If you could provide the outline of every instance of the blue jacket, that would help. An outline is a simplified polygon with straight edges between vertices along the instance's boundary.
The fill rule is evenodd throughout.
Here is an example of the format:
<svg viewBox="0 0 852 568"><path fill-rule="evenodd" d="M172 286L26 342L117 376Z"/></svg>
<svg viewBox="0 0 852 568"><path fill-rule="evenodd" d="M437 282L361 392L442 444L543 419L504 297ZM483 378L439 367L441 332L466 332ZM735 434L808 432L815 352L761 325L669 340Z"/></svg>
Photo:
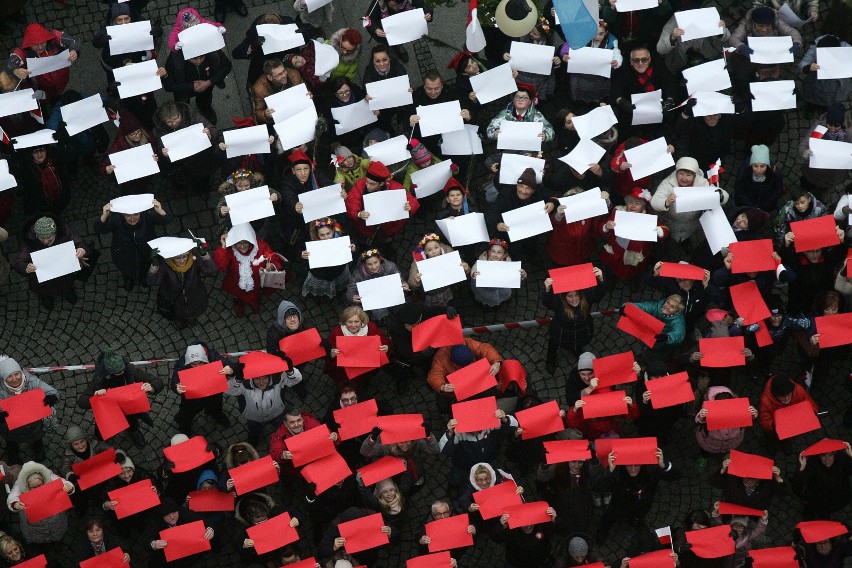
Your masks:
<svg viewBox="0 0 852 568"><path fill-rule="evenodd" d="M665 323L662 333L667 335L666 345L673 347L681 345L685 341L686 332L685 319L682 312L671 316L666 316L662 314L661 309L666 299L662 299L657 301L639 302L634 304L636 307Z"/></svg>

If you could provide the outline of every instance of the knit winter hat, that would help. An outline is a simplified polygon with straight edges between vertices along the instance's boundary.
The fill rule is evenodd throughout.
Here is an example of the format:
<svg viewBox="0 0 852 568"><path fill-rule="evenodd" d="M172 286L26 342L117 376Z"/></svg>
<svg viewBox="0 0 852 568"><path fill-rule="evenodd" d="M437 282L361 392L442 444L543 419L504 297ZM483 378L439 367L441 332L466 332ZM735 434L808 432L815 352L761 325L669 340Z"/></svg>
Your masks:
<svg viewBox="0 0 852 568"><path fill-rule="evenodd" d="M118 374L124 372L125 366L123 358L116 351L105 351L103 359L105 371L109 374Z"/></svg>
<svg viewBox="0 0 852 568"><path fill-rule="evenodd" d="M764 164L768 166L771 165L769 148L765 145L761 144L759 145L755 145L751 147L751 152L750 165L757 163Z"/></svg>
<svg viewBox="0 0 852 568"><path fill-rule="evenodd" d="M158 508L158 516L163 516L179 511L179 506L173 498L166 496L161 499L161 502Z"/></svg>
<svg viewBox="0 0 852 568"><path fill-rule="evenodd" d="M116 450L116 459L118 460L118 464L123 468L129 468L135 470L136 469L135 465L129 456L120 450Z"/></svg>
<svg viewBox="0 0 852 568"><path fill-rule="evenodd" d="M781 398L789 395L793 393L795 389L795 386L786 373L780 372L772 377L770 391L775 398Z"/></svg>
<svg viewBox="0 0 852 568"><path fill-rule="evenodd" d="M752 22L757 25L770 25L774 24L776 16L774 10L768 7L763 6L753 9L751 16Z"/></svg>
<svg viewBox="0 0 852 568"><path fill-rule="evenodd" d="M411 149L410 152L413 160L418 167L424 168L430 165L433 157L432 153L423 145L423 143L416 139L412 138L410 142Z"/></svg>
<svg viewBox="0 0 852 568"><path fill-rule="evenodd" d="M464 344L456 345L451 348L450 355L452 362L459 366L466 366L470 364L474 361L474 354L468 346Z"/></svg>
<svg viewBox="0 0 852 568"><path fill-rule="evenodd" d="M453 69L459 74L463 73L472 55L464 51L463 51L457 53L451 60L447 66L448 69Z"/></svg>
<svg viewBox="0 0 852 568"><path fill-rule="evenodd" d="M142 124L136 116L127 108L122 108L118 110L119 122L119 132L125 136L136 131L144 128Z"/></svg>
<svg viewBox="0 0 852 568"><path fill-rule="evenodd" d="M833 47L840 47L841 45L840 39L836 36L832 35L825 35L816 42L816 47L820 48Z"/></svg>
<svg viewBox="0 0 852 568"><path fill-rule="evenodd" d="M33 230L37 238L47 238L56 234L57 230L55 221L49 217L41 217L36 220L33 226Z"/></svg>
<svg viewBox="0 0 852 568"><path fill-rule="evenodd" d="M577 370L593 370L593 360L596 359L596 356L590 352L584 352L579 356L577 366Z"/></svg>
<svg viewBox="0 0 852 568"><path fill-rule="evenodd" d="M381 162L375 161L370 163L367 172L366 177L374 181L381 182L387 181L391 176L391 171Z"/></svg>
<svg viewBox="0 0 852 568"><path fill-rule="evenodd" d="M537 186L536 174L533 168L526 168L519 177L517 181L517 184L525 185L535 190Z"/></svg>
<svg viewBox="0 0 852 568"><path fill-rule="evenodd" d="M110 21L114 23L116 19L120 16L131 16L129 4L125 3L115 3L110 6Z"/></svg>
<svg viewBox="0 0 852 568"><path fill-rule="evenodd" d="M209 361L207 353L203 346L199 344L195 344L187 347L184 360L184 364L187 365L196 362L208 363Z"/></svg>
<svg viewBox="0 0 852 568"><path fill-rule="evenodd" d="M400 322L404 324L412 325L418 322L422 318L423 310L423 306L418 303L406 303L401 306L397 312L397 316Z"/></svg>
<svg viewBox="0 0 852 568"><path fill-rule="evenodd" d="M685 170L693 173L697 176L701 176L702 172L698 163L697 160L691 157L681 157L677 162L675 166L676 170Z"/></svg>
<svg viewBox="0 0 852 568"><path fill-rule="evenodd" d="M12 358L6 358L0 361L0 381L4 380L13 373L18 372L22 372L22 369L16 360Z"/></svg>
<svg viewBox="0 0 852 568"><path fill-rule="evenodd" d="M81 439L84 439L88 437L87 433L78 425L73 425L67 428L65 436L65 441L70 444Z"/></svg>
<svg viewBox="0 0 852 568"><path fill-rule="evenodd" d="M170 440L170 446L174 446L189 440L188 436L182 433L179 433L172 436Z"/></svg>
<svg viewBox="0 0 852 568"><path fill-rule="evenodd" d="M772 315L785 315L785 310L783 301L781 297L776 295L772 295L766 300L767 307Z"/></svg>
<svg viewBox="0 0 852 568"><path fill-rule="evenodd" d="M337 147L334 151L334 155L342 160L346 159L348 157L353 155L352 151L346 147L341 145Z"/></svg>
<svg viewBox="0 0 852 568"><path fill-rule="evenodd" d="M568 551L569 555L573 558L578 558L583 557L588 554L588 545L585 540L579 537L573 537L568 544Z"/></svg>
<svg viewBox="0 0 852 568"><path fill-rule="evenodd" d="M845 109L842 104L836 102L829 107L826 114L826 124L830 126L842 126L845 121Z"/></svg>

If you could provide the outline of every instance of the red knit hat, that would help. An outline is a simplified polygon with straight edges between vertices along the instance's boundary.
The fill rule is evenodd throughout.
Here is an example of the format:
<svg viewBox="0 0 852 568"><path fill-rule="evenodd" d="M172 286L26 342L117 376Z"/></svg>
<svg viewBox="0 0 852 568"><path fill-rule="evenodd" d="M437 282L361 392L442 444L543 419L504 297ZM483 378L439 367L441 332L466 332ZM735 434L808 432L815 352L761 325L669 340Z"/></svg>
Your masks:
<svg viewBox="0 0 852 568"><path fill-rule="evenodd" d="M26 27L21 46L23 48L28 48L38 44L47 42L56 38L50 31L40 24L36 23L31 23Z"/></svg>
<svg viewBox="0 0 852 568"><path fill-rule="evenodd" d="M650 201L651 196L648 191L648 190L637 186L632 189L631 193L624 196L640 200L643 200L647 205Z"/></svg>
<svg viewBox="0 0 852 568"><path fill-rule="evenodd" d="M288 158L292 166L300 164L305 164L312 165L312 162L308 156L304 151L298 148L289 154Z"/></svg>
<svg viewBox="0 0 852 568"><path fill-rule="evenodd" d="M391 172L382 162L374 161L369 164L366 176L368 178L378 182L384 182L391 178Z"/></svg>
<svg viewBox="0 0 852 568"><path fill-rule="evenodd" d="M517 90L526 92L530 97L535 105L536 99L536 89L534 85L527 83L521 82L517 82Z"/></svg>

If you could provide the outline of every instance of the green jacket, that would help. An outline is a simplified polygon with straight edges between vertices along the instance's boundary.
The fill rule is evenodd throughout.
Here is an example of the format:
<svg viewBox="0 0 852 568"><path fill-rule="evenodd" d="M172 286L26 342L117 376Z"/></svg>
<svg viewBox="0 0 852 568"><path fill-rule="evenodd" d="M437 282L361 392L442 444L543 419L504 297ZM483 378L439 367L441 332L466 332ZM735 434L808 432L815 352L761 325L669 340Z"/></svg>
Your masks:
<svg viewBox="0 0 852 568"><path fill-rule="evenodd" d="M666 345L673 347L679 346L684 342L686 334L685 320L682 312L671 316L666 316L662 314L661 309L666 299L656 301L638 302L633 304L638 308L665 323L662 333L667 335Z"/></svg>

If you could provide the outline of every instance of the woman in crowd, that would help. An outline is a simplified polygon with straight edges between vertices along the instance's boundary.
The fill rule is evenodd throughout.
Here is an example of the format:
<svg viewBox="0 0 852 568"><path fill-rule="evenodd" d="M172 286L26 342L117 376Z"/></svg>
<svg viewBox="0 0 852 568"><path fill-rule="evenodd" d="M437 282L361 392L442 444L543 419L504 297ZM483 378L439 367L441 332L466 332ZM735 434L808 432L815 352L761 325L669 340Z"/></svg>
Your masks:
<svg viewBox="0 0 852 568"><path fill-rule="evenodd" d="M244 305L248 305L255 314L260 313L260 302L262 298L261 279L261 271L281 270L282 264L278 256L265 241L257 238L250 224L244 223L233 227L219 238L221 247L215 251L213 257L220 272L226 273L221 288L233 297L233 311L238 318L244 316Z"/></svg>
<svg viewBox="0 0 852 568"><path fill-rule="evenodd" d="M206 311L208 304L208 293L203 278L216 275L217 269L215 262L203 247L194 249L166 258L160 257L158 249L152 249L152 264L147 277L148 286L158 286L156 311L165 318L173 322L176 328L180 329L195 325L199 317Z"/></svg>

